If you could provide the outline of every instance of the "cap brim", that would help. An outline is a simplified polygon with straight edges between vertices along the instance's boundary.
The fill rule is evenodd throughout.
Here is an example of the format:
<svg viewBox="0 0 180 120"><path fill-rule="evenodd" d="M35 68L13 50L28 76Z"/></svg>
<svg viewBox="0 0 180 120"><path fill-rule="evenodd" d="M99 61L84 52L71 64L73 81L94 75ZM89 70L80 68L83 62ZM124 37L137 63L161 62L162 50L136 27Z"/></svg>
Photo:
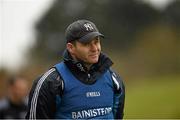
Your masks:
<svg viewBox="0 0 180 120"><path fill-rule="evenodd" d="M79 39L80 42L84 43L88 43L89 42L94 38L98 36L103 37L104 39L104 35L98 32L92 32L88 34Z"/></svg>

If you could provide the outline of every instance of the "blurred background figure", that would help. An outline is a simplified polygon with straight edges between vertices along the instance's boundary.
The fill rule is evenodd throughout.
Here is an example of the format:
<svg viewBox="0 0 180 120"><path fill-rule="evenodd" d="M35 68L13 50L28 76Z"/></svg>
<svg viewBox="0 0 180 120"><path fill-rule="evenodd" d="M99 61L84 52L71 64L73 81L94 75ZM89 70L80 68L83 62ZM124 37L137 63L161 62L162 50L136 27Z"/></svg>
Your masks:
<svg viewBox="0 0 180 120"><path fill-rule="evenodd" d="M1 100L0 101L0 119L18 119L25 118L25 116L27 108L27 100L26 95L27 97L28 89L27 82L25 78L21 76L16 76L9 78L7 82L7 96Z"/></svg>

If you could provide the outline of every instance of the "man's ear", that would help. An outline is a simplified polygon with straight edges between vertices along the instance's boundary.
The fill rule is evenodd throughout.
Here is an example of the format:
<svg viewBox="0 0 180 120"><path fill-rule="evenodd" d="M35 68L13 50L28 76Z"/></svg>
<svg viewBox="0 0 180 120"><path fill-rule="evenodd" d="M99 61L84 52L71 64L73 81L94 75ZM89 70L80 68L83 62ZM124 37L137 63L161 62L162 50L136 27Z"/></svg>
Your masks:
<svg viewBox="0 0 180 120"><path fill-rule="evenodd" d="M66 46L67 50L72 54L74 53L74 48L75 46L71 43L67 43Z"/></svg>

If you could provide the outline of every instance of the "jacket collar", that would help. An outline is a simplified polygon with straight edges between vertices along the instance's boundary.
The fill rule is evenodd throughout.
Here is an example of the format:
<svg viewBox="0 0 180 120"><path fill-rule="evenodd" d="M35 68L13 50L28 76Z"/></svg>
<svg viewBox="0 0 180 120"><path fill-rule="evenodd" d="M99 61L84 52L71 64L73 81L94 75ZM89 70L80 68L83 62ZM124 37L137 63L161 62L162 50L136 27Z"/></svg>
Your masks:
<svg viewBox="0 0 180 120"><path fill-rule="evenodd" d="M86 73L96 72L100 72L103 73L112 66L113 63L109 57L108 57L103 53L100 54L99 61L97 63L92 65L89 71L87 69L85 66L83 61L75 61L67 50L65 50L63 56L64 61L67 66L68 66L71 71L73 70L73 71L75 70L79 72L77 73L81 72Z"/></svg>

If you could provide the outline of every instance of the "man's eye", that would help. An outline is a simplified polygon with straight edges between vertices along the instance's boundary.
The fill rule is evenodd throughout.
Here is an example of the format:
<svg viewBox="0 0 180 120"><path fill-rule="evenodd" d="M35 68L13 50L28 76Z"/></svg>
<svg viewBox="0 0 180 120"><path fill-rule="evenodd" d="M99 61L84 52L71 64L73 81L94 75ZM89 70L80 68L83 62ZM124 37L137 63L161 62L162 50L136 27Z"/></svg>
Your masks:
<svg viewBox="0 0 180 120"><path fill-rule="evenodd" d="M88 43L83 43L84 46L88 46L90 44Z"/></svg>
<svg viewBox="0 0 180 120"><path fill-rule="evenodd" d="M95 44L99 43L100 41L100 39L96 39Z"/></svg>
<svg viewBox="0 0 180 120"><path fill-rule="evenodd" d="M96 37L96 40L99 40L99 37Z"/></svg>

